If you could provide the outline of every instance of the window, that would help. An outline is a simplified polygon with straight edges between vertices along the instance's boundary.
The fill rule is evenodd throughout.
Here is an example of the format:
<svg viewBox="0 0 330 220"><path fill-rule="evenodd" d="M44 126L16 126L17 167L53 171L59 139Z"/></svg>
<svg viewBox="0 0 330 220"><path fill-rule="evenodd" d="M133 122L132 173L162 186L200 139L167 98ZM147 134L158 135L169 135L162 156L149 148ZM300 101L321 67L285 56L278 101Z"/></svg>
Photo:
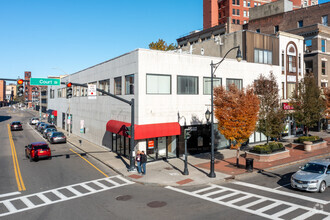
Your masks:
<svg viewBox="0 0 330 220"><path fill-rule="evenodd" d="M210 95L211 93L211 77L204 77L203 80L203 94L206 95ZM213 78L213 88L220 86L221 86L222 83L222 79L220 78Z"/></svg>
<svg viewBox="0 0 330 220"><path fill-rule="evenodd" d="M298 70L300 76L301 74L301 55L299 52L298 63Z"/></svg>
<svg viewBox="0 0 330 220"><path fill-rule="evenodd" d="M259 63L272 64L272 51L258 49L254 49L254 61L255 63Z"/></svg>
<svg viewBox="0 0 330 220"><path fill-rule="evenodd" d="M248 1L247 4L248 7L250 7L250 1Z"/></svg>
<svg viewBox="0 0 330 220"><path fill-rule="evenodd" d="M262 5L260 4L262 3L258 3L258 6Z"/></svg>
<svg viewBox="0 0 330 220"><path fill-rule="evenodd" d="M275 26L274 27L274 33L277 33L279 30L279 26L277 25Z"/></svg>
<svg viewBox="0 0 330 220"><path fill-rule="evenodd" d="M238 8L236 11L237 16L238 15L240 15L240 10Z"/></svg>
<svg viewBox="0 0 330 220"><path fill-rule="evenodd" d="M321 41L321 50L322 52L326 52L325 50L326 46L325 48L326 44L325 46L326 42L323 38Z"/></svg>
<svg viewBox="0 0 330 220"><path fill-rule="evenodd" d="M232 23L235 24L236 22L236 20L234 19L232 19Z"/></svg>
<svg viewBox="0 0 330 220"><path fill-rule="evenodd" d="M243 12L243 16L246 17L247 17L247 11L244 10Z"/></svg>
<svg viewBox="0 0 330 220"><path fill-rule="evenodd" d="M237 0L236 3L238 5L240 5L240 0Z"/></svg>
<svg viewBox="0 0 330 220"><path fill-rule="evenodd" d="M254 7L258 6L257 5L256 1L254 4Z"/></svg>
<svg viewBox="0 0 330 220"><path fill-rule="evenodd" d="M288 62L289 72L296 72L296 57L294 56L290 56L289 54L288 58Z"/></svg>
<svg viewBox="0 0 330 220"><path fill-rule="evenodd" d="M296 83L287 83L287 86L288 98L292 98L295 92L296 88Z"/></svg>
<svg viewBox="0 0 330 220"><path fill-rule="evenodd" d="M243 23L246 24L247 22L245 19Z"/></svg>
<svg viewBox="0 0 330 220"><path fill-rule="evenodd" d="M235 9L232 9L232 14L235 15Z"/></svg>
<svg viewBox="0 0 330 220"><path fill-rule="evenodd" d="M121 92L122 84L121 77L116 77L118 78L114 78L115 87L114 88L114 94L116 95L120 95L123 93Z"/></svg>
<svg viewBox="0 0 330 220"><path fill-rule="evenodd" d="M326 26L328 26L328 16L326 15L324 16L322 16L322 24Z"/></svg>
<svg viewBox="0 0 330 220"><path fill-rule="evenodd" d="M171 76L169 75L161 75L151 74L147 74L147 94L171 94Z"/></svg>
<svg viewBox="0 0 330 220"><path fill-rule="evenodd" d="M246 7L247 6L246 1L246 0L243 1L243 6Z"/></svg>
<svg viewBox="0 0 330 220"><path fill-rule="evenodd" d="M305 67L306 73L312 73L313 71L313 61L311 60L307 61L305 61Z"/></svg>
<svg viewBox="0 0 330 220"><path fill-rule="evenodd" d="M325 82L321 82L321 88L327 88L327 83Z"/></svg>
<svg viewBox="0 0 330 220"><path fill-rule="evenodd" d="M247 15L249 18L249 11L247 11Z"/></svg>
<svg viewBox="0 0 330 220"><path fill-rule="evenodd" d="M284 59L285 61L284 56L284 52L282 52L281 60L282 58L281 63L282 61L282 74L284 74L284 69L285 71L284 66L284 62L285 64Z"/></svg>
<svg viewBox="0 0 330 220"><path fill-rule="evenodd" d="M188 76L178 76L177 79L177 93L180 94L198 94L198 77Z"/></svg>
<svg viewBox="0 0 330 220"><path fill-rule="evenodd" d="M285 89L285 84L286 83L282 82L282 99L285 99L285 94L284 91L285 93L284 87Z"/></svg>
<svg viewBox="0 0 330 220"><path fill-rule="evenodd" d="M50 99L54 99L54 91L56 90L50 89Z"/></svg>
<svg viewBox="0 0 330 220"><path fill-rule="evenodd" d="M322 75L326 75L326 62L324 61L322 61Z"/></svg>
<svg viewBox="0 0 330 220"><path fill-rule="evenodd" d="M232 0L232 3L234 6L236 1L234 0Z"/></svg>
<svg viewBox="0 0 330 220"><path fill-rule="evenodd" d="M110 80L108 79L106 80L99 81L99 89L103 90L107 92L110 92ZM102 95L102 93L99 93L99 95ZM82 92L82 96L84 96L83 94Z"/></svg>
<svg viewBox="0 0 330 220"><path fill-rule="evenodd" d="M259 33L260 33L260 29L256 29L256 32Z"/></svg>
<svg viewBox="0 0 330 220"><path fill-rule="evenodd" d="M242 89L242 79L226 79L226 89L229 90L229 86L233 84L239 89Z"/></svg>
<svg viewBox="0 0 330 220"><path fill-rule="evenodd" d="M312 40L305 40L305 47L307 52L311 52L312 50Z"/></svg>
<svg viewBox="0 0 330 220"><path fill-rule="evenodd" d="M62 97L62 94L61 89L56 90L58 91L58 93L57 97L60 98Z"/></svg>
<svg viewBox="0 0 330 220"><path fill-rule="evenodd" d="M221 18L221 12L219 12L219 18Z"/></svg>
<svg viewBox="0 0 330 220"><path fill-rule="evenodd" d="M134 74L130 75L125 76L125 94L134 94Z"/></svg>
<svg viewBox="0 0 330 220"><path fill-rule="evenodd" d="M298 28L299 28L303 27L303 20L299 20L301 21L298 21Z"/></svg>
<svg viewBox="0 0 330 220"><path fill-rule="evenodd" d="M237 20L237 24L240 24L240 20Z"/></svg>

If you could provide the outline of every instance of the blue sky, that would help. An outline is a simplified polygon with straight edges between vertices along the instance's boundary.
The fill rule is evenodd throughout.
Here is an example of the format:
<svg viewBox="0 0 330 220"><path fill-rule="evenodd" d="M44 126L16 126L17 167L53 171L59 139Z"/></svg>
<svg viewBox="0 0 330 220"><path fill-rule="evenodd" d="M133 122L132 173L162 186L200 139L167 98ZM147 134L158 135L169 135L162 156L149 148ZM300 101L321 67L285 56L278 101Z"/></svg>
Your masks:
<svg viewBox="0 0 330 220"><path fill-rule="evenodd" d="M176 39L194 30L201 29L203 25L203 0L168 0L164 1L146 0L139 1L135 0L116 1L112 0L0 0L0 78L12 78L23 77L25 71L32 71L32 77L43 77L60 75L65 73L71 74L138 48L148 48L148 44L161 38L170 43L176 43ZM323 0L318 3L328 2L329 0Z"/></svg>

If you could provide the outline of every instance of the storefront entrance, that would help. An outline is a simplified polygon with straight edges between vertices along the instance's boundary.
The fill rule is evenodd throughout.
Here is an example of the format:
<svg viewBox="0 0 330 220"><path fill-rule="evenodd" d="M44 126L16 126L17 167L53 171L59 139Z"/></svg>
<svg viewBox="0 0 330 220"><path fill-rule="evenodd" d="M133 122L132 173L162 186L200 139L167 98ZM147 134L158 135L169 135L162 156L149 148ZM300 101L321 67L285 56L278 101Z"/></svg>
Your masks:
<svg viewBox="0 0 330 220"><path fill-rule="evenodd" d="M176 157L177 144L177 140L176 136L170 136L168 137L161 137L149 139L146 140L147 152L148 161L149 160L153 160L166 159Z"/></svg>

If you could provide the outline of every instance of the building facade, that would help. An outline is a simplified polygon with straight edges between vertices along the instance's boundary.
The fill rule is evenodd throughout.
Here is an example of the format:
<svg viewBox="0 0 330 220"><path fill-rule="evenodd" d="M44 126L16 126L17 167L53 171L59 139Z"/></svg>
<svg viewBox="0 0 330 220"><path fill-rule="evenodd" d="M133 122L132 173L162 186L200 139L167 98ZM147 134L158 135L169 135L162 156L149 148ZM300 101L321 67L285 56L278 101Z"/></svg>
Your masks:
<svg viewBox="0 0 330 220"><path fill-rule="evenodd" d="M216 26L220 24L224 24L229 23L241 25L241 24L245 24L249 22L249 9L257 7L271 2L275 2L277 0L203 0L203 29L207 29ZM293 0L289 2L291 3L293 9L297 9L319 4L317 0Z"/></svg>
<svg viewBox="0 0 330 220"><path fill-rule="evenodd" d="M305 44L303 57L304 57L306 72L310 72L313 73L317 81L318 86L323 87L329 87L330 73L330 29L328 20L330 16L330 2L322 4L287 12L279 11L274 14L265 17L259 16L255 16L255 19L251 19L248 24L244 25L244 29L269 34L274 34L279 31L283 31L304 37ZM255 12L252 9L250 16ZM262 9L264 5L259 8Z"/></svg>
<svg viewBox="0 0 330 220"><path fill-rule="evenodd" d="M16 84L12 84L12 83L6 86L6 98L7 102L9 102L14 101L17 95L17 86Z"/></svg>
<svg viewBox="0 0 330 220"><path fill-rule="evenodd" d="M2 80L0 80L0 107L3 106L7 105L6 104L6 81Z"/></svg>
<svg viewBox="0 0 330 220"><path fill-rule="evenodd" d="M169 51L168 52L142 49L138 49L113 59L80 71L62 79L62 82L69 82L94 85L98 88L105 90L127 100L135 99L135 150L145 150L150 160L181 156L184 151L184 144L183 129L190 127L196 127L196 131L192 132L192 136L188 141L188 153L210 152L210 126L205 117L205 112L210 109L211 90L210 85L210 61L219 62L220 58L216 57L186 54ZM73 95L72 99L66 99L66 88L62 86L57 87L53 86L48 88L48 107L57 113L57 125L91 142L108 148L124 156L129 156L129 136L125 134L124 126L130 126L131 120L131 110L129 105L111 97L99 94L95 100L87 96L87 88L77 86L73 86ZM261 74L266 75L273 73L279 81L279 85L285 82L281 66L261 62L255 63L244 61L239 63L234 59L227 58L221 65L215 74L214 85L228 86L233 83L240 88L252 84ZM228 147L230 143L216 130L216 138L215 145L218 149ZM257 142L266 140L265 136L256 132L249 142ZM301 49L299 45L297 49Z"/></svg>

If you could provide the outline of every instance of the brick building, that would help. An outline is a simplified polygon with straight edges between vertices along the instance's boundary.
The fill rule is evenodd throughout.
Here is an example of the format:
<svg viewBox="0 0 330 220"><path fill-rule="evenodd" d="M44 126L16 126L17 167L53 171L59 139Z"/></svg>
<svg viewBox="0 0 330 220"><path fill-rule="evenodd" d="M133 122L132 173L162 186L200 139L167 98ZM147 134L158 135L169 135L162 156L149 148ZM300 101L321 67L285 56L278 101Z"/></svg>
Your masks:
<svg viewBox="0 0 330 220"><path fill-rule="evenodd" d="M316 78L317 82L320 87L329 87L330 73L330 29L328 20L330 16L330 2L296 10L282 11L266 10L271 7L267 5L262 6L258 9L254 9L250 10L250 21L242 28L252 31L269 34L274 34L279 31L283 31L295 34L304 37L305 46L304 49L304 59L306 72L312 72ZM267 16L261 16L260 12L264 7L265 9L263 14ZM284 5L287 0L283 1Z"/></svg>
<svg viewBox="0 0 330 220"><path fill-rule="evenodd" d="M203 29L207 29L216 26L220 24L230 23L235 24L245 24L249 22L249 9L257 7L277 0L203 0ZM318 4L318 0L291 0L291 2L293 9L298 9L300 8Z"/></svg>
<svg viewBox="0 0 330 220"><path fill-rule="evenodd" d="M0 80L0 107L5 105L6 103L6 81L2 80Z"/></svg>

